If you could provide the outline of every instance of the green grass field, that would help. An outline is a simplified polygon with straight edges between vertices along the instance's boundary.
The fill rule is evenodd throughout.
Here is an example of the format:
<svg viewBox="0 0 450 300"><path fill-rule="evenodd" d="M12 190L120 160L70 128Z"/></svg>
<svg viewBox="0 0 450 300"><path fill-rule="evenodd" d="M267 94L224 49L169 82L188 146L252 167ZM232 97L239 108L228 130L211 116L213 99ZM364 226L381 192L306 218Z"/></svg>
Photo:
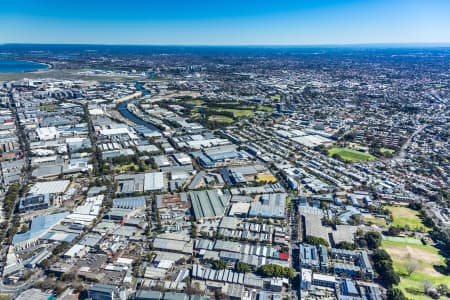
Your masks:
<svg viewBox="0 0 450 300"><path fill-rule="evenodd" d="M405 228L403 227L408 227L412 230L423 231L423 232L431 230L431 228L426 227L423 223L419 216L419 212L406 207L396 206L385 206L391 213L393 217L393 222L390 224L393 226L400 227Z"/></svg>
<svg viewBox="0 0 450 300"><path fill-rule="evenodd" d="M364 216L363 221L368 224L373 224L377 225L381 227L387 227L387 224L385 219L384 218L370 217L365 217Z"/></svg>
<svg viewBox="0 0 450 300"><path fill-rule="evenodd" d="M114 170L119 171L117 172L128 171L132 171L140 169L138 168L140 167L136 164L132 163L130 164L126 164L114 166Z"/></svg>
<svg viewBox="0 0 450 300"><path fill-rule="evenodd" d="M214 108L210 110L220 113L221 112L227 112L232 113L235 118L246 117L252 116L254 112L252 111L254 110L246 109L239 109L221 108Z"/></svg>
<svg viewBox="0 0 450 300"><path fill-rule="evenodd" d="M42 111L54 111L56 109L56 105L52 104L47 104L49 105L42 105L38 108Z"/></svg>
<svg viewBox="0 0 450 300"><path fill-rule="evenodd" d="M199 100L191 100L185 101L186 104L195 105L201 105L205 103L203 102L205 101L201 100L197 99Z"/></svg>
<svg viewBox="0 0 450 300"><path fill-rule="evenodd" d="M423 245L423 243L419 239L407 237L401 237L387 236L383 236L383 240L386 241L394 242L398 243L416 245Z"/></svg>
<svg viewBox="0 0 450 300"><path fill-rule="evenodd" d="M395 150L387 148L381 148L379 149L380 153L387 153L385 152L393 154L395 151Z"/></svg>
<svg viewBox="0 0 450 300"><path fill-rule="evenodd" d="M208 121L213 122L225 123L230 124L234 122L235 121L231 118L227 116L219 115L212 115L208 117Z"/></svg>
<svg viewBox="0 0 450 300"><path fill-rule="evenodd" d="M346 148L333 147L328 150L329 157L335 154L336 154L343 160L350 162L363 162L373 160L376 158L369 153L365 153L358 151Z"/></svg>
<svg viewBox="0 0 450 300"><path fill-rule="evenodd" d="M441 284L450 285L450 276L447 276L438 272L435 267L444 266L445 264L445 258L439 253L437 249L429 245L415 244L412 243L412 239L392 241L392 240L382 240L382 246L390 255L394 263L394 270L399 273L401 277L401 281L398 287L404 292L406 297L410 299L432 299L423 293L423 284L425 281L429 281L435 286ZM416 262L416 270L409 276L406 270L406 266L411 260Z"/></svg>
<svg viewBox="0 0 450 300"><path fill-rule="evenodd" d="M275 109L273 107L269 106L262 105L258 107L259 112L260 111L271 112Z"/></svg>

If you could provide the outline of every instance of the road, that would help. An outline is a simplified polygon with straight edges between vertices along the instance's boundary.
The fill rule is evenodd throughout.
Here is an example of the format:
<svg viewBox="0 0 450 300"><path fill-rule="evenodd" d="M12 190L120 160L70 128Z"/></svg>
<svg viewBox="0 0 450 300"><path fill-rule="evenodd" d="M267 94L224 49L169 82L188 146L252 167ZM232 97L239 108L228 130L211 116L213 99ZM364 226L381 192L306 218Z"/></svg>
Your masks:
<svg viewBox="0 0 450 300"><path fill-rule="evenodd" d="M32 275L28 281L23 283L19 285L5 285L1 280L0 283L0 293L12 295L13 297L14 298L21 293L26 290L30 288L38 281L45 278L44 272L40 269L39 271Z"/></svg>
<svg viewBox="0 0 450 300"><path fill-rule="evenodd" d="M15 102L13 102L14 105L11 109L14 115L16 129L17 131L17 135L19 138L20 147L23 154L24 164L22 175L22 177L19 182L19 195L21 189L28 184L28 178L29 180L31 170L29 158L29 146L28 141L25 136L24 128L20 124L18 120L18 115ZM17 206L19 201L19 196L15 201L14 207L10 215L8 216L5 215L4 218L9 220L7 227L3 230L6 232L10 231L13 222L12 222L15 211L15 207ZM4 262L6 259L8 244L12 238L11 236L7 237L3 242L2 249L0 253L0 260Z"/></svg>
<svg viewBox="0 0 450 300"><path fill-rule="evenodd" d="M408 139L403 145L400 150L397 156L392 159L394 159L398 158L402 159L404 158L406 154L406 150L410 145L415 136L417 135L424 130L427 126L428 125L421 125Z"/></svg>

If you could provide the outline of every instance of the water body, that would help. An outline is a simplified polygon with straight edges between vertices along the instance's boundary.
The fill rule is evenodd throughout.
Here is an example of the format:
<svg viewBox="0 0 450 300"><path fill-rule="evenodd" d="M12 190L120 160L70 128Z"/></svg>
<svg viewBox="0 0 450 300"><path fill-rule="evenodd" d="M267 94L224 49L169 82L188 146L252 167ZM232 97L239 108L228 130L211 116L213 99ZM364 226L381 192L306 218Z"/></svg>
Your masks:
<svg viewBox="0 0 450 300"><path fill-rule="evenodd" d="M29 72L46 69L50 66L44 64L30 61L14 60L0 59L0 72L3 73L16 73Z"/></svg>
<svg viewBox="0 0 450 300"><path fill-rule="evenodd" d="M129 101L123 102L119 104L118 109L122 116L137 124L142 125L154 131L160 131L160 129L155 126L154 125L139 118L134 114L128 110L127 106L128 104L133 102L133 99Z"/></svg>

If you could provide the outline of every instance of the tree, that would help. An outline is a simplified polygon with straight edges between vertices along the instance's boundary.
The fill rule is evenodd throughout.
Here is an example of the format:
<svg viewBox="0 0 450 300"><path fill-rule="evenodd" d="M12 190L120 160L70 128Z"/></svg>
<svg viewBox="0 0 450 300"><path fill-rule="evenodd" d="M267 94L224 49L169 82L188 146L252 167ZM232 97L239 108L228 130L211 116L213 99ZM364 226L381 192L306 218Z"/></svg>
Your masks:
<svg viewBox="0 0 450 300"><path fill-rule="evenodd" d="M295 272L292 268L288 267L283 267L279 265L275 264L265 264L267 265L263 265L259 270L259 274L260 272L263 276L270 277L284 277L293 278L295 274Z"/></svg>
<svg viewBox="0 0 450 300"><path fill-rule="evenodd" d="M374 262L378 261L387 260L392 262L392 261L388 253L383 249L376 249L378 250L374 250L373 255L373 260Z"/></svg>
<svg viewBox="0 0 450 300"><path fill-rule="evenodd" d="M409 258L405 265L405 269L409 277L411 274L417 270L418 264L417 260L415 260L410 257Z"/></svg>
<svg viewBox="0 0 450 300"><path fill-rule="evenodd" d="M447 258L445 261L446 265L445 270L448 276L449 273L450 275L450 258Z"/></svg>
<svg viewBox="0 0 450 300"><path fill-rule="evenodd" d="M214 269L219 269L217 270L225 269L227 265L226 261L222 260L214 260L212 264Z"/></svg>
<svg viewBox="0 0 450 300"><path fill-rule="evenodd" d="M383 272L381 277L384 284L389 287L393 285L398 285L400 282L400 278L399 276L394 270L391 265L391 268Z"/></svg>
<svg viewBox="0 0 450 300"><path fill-rule="evenodd" d="M393 285L397 285L400 281L399 275L395 272L393 268L393 264L392 260L387 252L383 249L375 249L372 258L374 263L374 267L377 272L380 276L379 277L382 282L385 286L390 287Z"/></svg>
<svg viewBox="0 0 450 300"><path fill-rule="evenodd" d="M365 241L366 239L367 245L370 249L376 249L380 247L382 239L382 237L380 233L375 231L368 231L364 236Z"/></svg>
<svg viewBox="0 0 450 300"><path fill-rule="evenodd" d="M354 250L355 247L353 243L345 241L341 241L343 242L340 242L335 246L340 249L350 250Z"/></svg>
<svg viewBox="0 0 450 300"><path fill-rule="evenodd" d="M247 273L251 271L251 270L248 264L247 264L243 262L238 261L237 263L236 261L235 267L235 271L241 273Z"/></svg>
<svg viewBox="0 0 450 300"><path fill-rule="evenodd" d="M387 300L407 300L407 298L406 298L401 290L397 288L389 288L387 292Z"/></svg>
<svg viewBox="0 0 450 300"><path fill-rule="evenodd" d="M423 289L425 294L428 294L431 290L433 287L433 283L429 280L424 280L422 283Z"/></svg>
<svg viewBox="0 0 450 300"><path fill-rule="evenodd" d="M304 240L304 242L308 243L309 244L317 246L322 245L329 247L329 243L324 238L312 236L306 236Z"/></svg>
<svg viewBox="0 0 450 300"><path fill-rule="evenodd" d="M401 230L401 228L396 226L390 226L388 230L388 234L392 236L398 236L400 234Z"/></svg>
<svg viewBox="0 0 450 300"><path fill-rule="evenodd" d="M447 285L443 284L441 284L437 286L437 291L441 296L445 296L449 293L449 289Z"/></svg>

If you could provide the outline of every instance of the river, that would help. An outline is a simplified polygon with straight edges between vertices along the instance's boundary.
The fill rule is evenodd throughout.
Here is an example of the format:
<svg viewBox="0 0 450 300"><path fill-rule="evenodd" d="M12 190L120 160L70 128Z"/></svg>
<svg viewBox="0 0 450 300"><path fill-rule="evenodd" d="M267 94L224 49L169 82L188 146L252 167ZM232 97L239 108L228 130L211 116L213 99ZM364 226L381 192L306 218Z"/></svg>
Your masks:
<svg viewBox="0 0 450 300"><path fill-rule="evenodd" d="M128 100L130 101L123 102L119 104L118 109L122 116L137 124L142 125L154 131L161 131L156 126L139 118L134 114L128 110L127 106L129 103L133 103L134 100Z"/></svg>

